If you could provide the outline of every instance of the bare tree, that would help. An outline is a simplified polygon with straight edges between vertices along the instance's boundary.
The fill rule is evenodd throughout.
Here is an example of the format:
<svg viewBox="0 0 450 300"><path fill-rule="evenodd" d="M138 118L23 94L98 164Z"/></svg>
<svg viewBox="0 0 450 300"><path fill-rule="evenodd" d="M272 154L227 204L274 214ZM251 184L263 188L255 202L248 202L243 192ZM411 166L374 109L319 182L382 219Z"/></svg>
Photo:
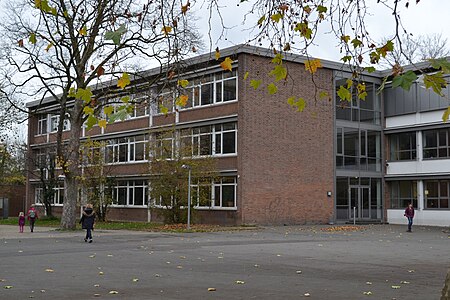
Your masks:
<svg viewBox="0 0 450 300"><path fill-rule="evenodd" d="M75 228L80 156L79 152L82 127L86 121L89 127L97 123L101 126L105 126L104 121L97 119L98 113L103 107L102 99L109 95L114 94L120 97L133 92L127 87L131 81L139 81L144 85L150 86L152 82L140 77L140 71L148 66L145 62L158 63L161 67L161 76L151 79L155 81L167 77L167 66L175 64L186 56L199 39L197 34L191 30L186 16L190 6L189 2L182 4L177 0L163 1L108 0L75 0L71 1L55 0L19 0L6 2L7 19L1 24L2 42L1 48L4 54L2 58L4 84L2 91L9 102L15 97L39 100L43 103L50 99L58 103L59 121L57 135L57 160L65 176L64 208L61 223L62 228ZM67 118L70 122L71 130L70 140L64 142L62 138L64 122ZM103 85L104 80L112 80Z"/></svg>
<svg viewBox="0 0 450 300"><path fill-rule="evenodd" d="M450 52L447 39L442 37L442 34L431 34L429 35L425 35L419 36L418 40L420 57L421 61L424 61L430 59L435 59L444 57L449 56Z"/></svg>

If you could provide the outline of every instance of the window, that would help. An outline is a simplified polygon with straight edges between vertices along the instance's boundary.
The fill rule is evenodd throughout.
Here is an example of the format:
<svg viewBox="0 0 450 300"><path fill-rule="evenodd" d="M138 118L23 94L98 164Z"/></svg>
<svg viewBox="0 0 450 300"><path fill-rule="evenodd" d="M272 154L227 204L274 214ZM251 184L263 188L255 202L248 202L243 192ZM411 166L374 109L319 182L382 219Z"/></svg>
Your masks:
<svg viewBox="0 0 450 300"><path fill-rule="evenodd" d="M108 140L106 144L105 155L105 159L106 163L119 163L139 161L145 161L147 158L147 151L148 135L140 135L138 136L112 139Z"/></svg>
<svg viewBox="0 0 450 300"><path fill-rule="evenodd" d="M182 148L190 148L191 150L184 156L189 156L224 155L233 154L237 154L237 135L236 122L228 123L198 127L184 130L181 131L181 142Z"/></svg>
<svg viewBox="0 0 450 300"><path fill-rule="evenodd" d="M352 96L351 101L343 100L337 95L337 91L339 90L341 85L346 86L346 79L341 79L336 81L336 85L337 89L335 99L336 97L336 118L340 120L344 120L374 124L380 124L381 115L380 98L376 92L376 87L374 84L365 82L361 83L365 86L365 90L367 94L364 100L358 98L358 95L356 85L350 88Z"/></svg>
<svg viewBox="0 0 450 300"><path fill-rule="evenodd" d="M167 159L172 159L174 155L174 142L173 133L171 132L159 132L161 133L156 133L155 140L156 138L156 148L154 152L154 154L156 158Z"/></svg>
<svg viewBox="0 0 450 300"><path fill-rule="evenodd" d="M50 132L55 132L58 130L59 120L60 119L59 115L53 114L51 115L50 116ZM65 117L63 127L63 131L70 130L70 123L68 119L66 118Z"/></svg>
<svg viewBox="0 0 450 300"><path fill-rule="evenodd" d="M134 107L132 112L130 113L129 118L137 118L150 115L149 114L149 110L148 95L144 93L134 94L133 97L132 102L134 103Z"/></svg>
<svg viewBox="0 0 450 300"><path fill-rule="evenodd" d="M404 133L394 134L389 137L390 149L390 160L394 161L405 160L415 160L417 156L416 145L416 132L408 132Z"/></svg>
<svg viewBox="0 0 450 300"><path fill-rule="evenodd" d="M233 70L232 72L226 71L202 76L197 78L189 79L190 85L185 89L185 93L190 97L183 109L202 106L220 103L237 100L237 71Z"/></svg>
<svg viewBox="0 0 450 300"><path fill-rule="evenodd" d="M423 131L423 159L442 158L450 158L450 129L440 129L438 130L431 130Z"/></svg>
<svg viewBox="0 0 450 300"><path fill-rule="evenodd" d="M438 180L434 181L424 181L425 195L425 208L430 209L449 209L449 188L450 180Z"/></svg>
<svg viewBox="0 0 450 300"><path fill-rule="evenodd" d="M381 172L381 133L378 131L373 131L354 128L337 128L336 133L336 166L338 169L361 170L374 171Z"/></svg>
<svg viewBox="0 0 450 300"><path fill-rule="evenodd" d="M36 150L35 151L35 167L38 169L45 168L43 169L48 169L52 167L55 168L56 166L56 150L53 148L40 148Z"/></svg>
<svg viewBox="0 0 450 300"><path fill-rule="evenodd" d="M64 187L63 185L59 185L52 190L54 190L53 197L51 200L51 204L54 205L62 205L64 201ZM39 187L35 187L35 203L38 204L43 204L44 200L44 190L40 185Z"/></svg>
<svg viewBox="0 0 450 300"><path fill-rule="evenodd" d="M405 209L409 203L412 203L414 207L417 207L417 181L391 181L390 184L390 208L395 209Z"/></svg>
<svg viewBox="0 0 450 300"><path fill-rule="evenodd" d="M47 114L43 114L38 116L38 123L37 134L39 135L48 133L47 132Z"/></svg>
<svg viewBox="0 0 450 300"><path fill-rule="evenodd" d="M217 179L212 182L208 179L199 179L196 183L191 185L192 199L192 203L197 207L227 208L236 208L237 190L237 181L236 177L232 176L233 177L224 177Z"/></svg>
<svg viewBox="0 0 450 300"><path fill-rule="evenodd" d="M148 201L148 183L144 180L134 180L130 181L118 181L116 186L112 186L112 201L113 205L130 206L143 206L147 205Z"/></svg>

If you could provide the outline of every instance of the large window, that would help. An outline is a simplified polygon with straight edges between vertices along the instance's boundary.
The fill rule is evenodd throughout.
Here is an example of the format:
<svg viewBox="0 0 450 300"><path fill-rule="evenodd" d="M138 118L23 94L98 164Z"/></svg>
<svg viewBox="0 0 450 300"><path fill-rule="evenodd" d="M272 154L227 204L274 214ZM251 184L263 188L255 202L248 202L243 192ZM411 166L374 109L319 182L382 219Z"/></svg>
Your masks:
<svg viewBox="0 0 450 300"><path fill-rule="evenodd" d="M53 196L50 201L52 205L62 205L64 201L64 186L62 185L58 185L57 187L53 188ZM37 186L36 188L35 186L35 203L38 204L43 204L44 202L44 196L43 189L41 186Z"/></svg>
<svg viewBox="0 0 450 300"><path fill-rule="evenodd" d="M38 121L37 134L39 135L48 133L47 132L47 114L42 114L38 116Z"/></svg>
<svg viewBox="0 0 450 300"><path fill-rule="evenodd" d="M381 171L381 133L377 131L373 131L354 128L344 128L338 127L336 130L337 137L336 138L337 145L336 150L336 167L339 169L361 170L374 171Z"/></svg>
<svg viewBox="0 0 450 300"><path fill-rule="evenodd" d="M155 137L155 141L156 145L154 152L154 156L157 158L170 159L172 159L174 155L174 142L173 133L171 132L162 132L160 133L156 133Z"/></svg>
<svg viewBox="0 0 450 300"><path fill-rule="evenodd" d="M450 129L440 129L438 130L431 130L423 131L423 159L442 158L450 158Z"/></svg>
<svg viewBox="0 0 450 300"><path fill-rule="evenodd" d="M232 122L233 123L228 123L198 127L187 129L181 131L181 137L182 149L189 149L187 155L197 156L237 154L237 134L236 123Z"/></svg>
<svg viewBox="0 0 450 300"><path fill-rule="evenodd" d="M358 98L357 87L350 87L352 97L351 101L343 100L336 94L336 119L345 120L356 122L360 122L374 124L380 124L381 112L380 103L380 99L376 92L376 86L372 83L363 83L367 95L364 100ZM347 86L346 79L336 81L337 90L342 85Z"/></svg>
<svg viewBox="0 0 450 300"><path fill-rule="evenodd" d="M389 137L390 149L390 160L394 161L403 160L415 160L417 156L416 143L416 132L407 132L405 133L394 134Z"/></svg>
<svg viewBox="0 0 450 300"><path fill-rule="evenodd" d="M390 189L390 208L395 209L405 209L409 203L412 203L414 207L417 207L417 181L393 181L389 183Z"/></svg>
<svg viewBox="0 0 450 300"><path fill-rule="evenodd" d="M424 181L425 193L425 208L430 209L449 209L449 188L450 180L433 180L431 181Z"/></svg>
<svg viewBox="0 0 450 300"><path fill-rule="evenodd" d="M141 135L139 136L111 139L107 141L105 153L105 159L106 163L118 163L138 161L143 161L147 159L147 151L148 135Z"/></svg>
<svg viewBox="0 0 450 300"><path fill-rule="evenodd" d="M237 188L237 184L236 177L232 176L233 177L224 177L217 179L213 181L206 179L202 179L198 180L193 184L191 185L192 197L192 203L197 207L227 208L236 208Z"/></svg>
<svg viewBox="0 0 450 300"><path fill-rule="evenodd" d="M143 206L147 205L148 201L148 186L147 181L143 180L133 180L129 181L118 181L116 186L112 187L112 205L131 206Z"/></svg>

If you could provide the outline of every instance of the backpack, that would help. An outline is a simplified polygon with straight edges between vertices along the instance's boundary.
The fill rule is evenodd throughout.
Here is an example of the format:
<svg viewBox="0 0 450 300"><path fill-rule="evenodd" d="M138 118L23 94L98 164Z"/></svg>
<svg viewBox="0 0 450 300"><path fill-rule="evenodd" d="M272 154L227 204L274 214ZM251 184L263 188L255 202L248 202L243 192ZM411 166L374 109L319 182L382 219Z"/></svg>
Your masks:
<svg viewBox="0 0 450 300"><path fill-rule="evenodd" d="M35 218L36 216L36 214L34 210L30 210L29 213L29 217L31 218Z"/></svg>

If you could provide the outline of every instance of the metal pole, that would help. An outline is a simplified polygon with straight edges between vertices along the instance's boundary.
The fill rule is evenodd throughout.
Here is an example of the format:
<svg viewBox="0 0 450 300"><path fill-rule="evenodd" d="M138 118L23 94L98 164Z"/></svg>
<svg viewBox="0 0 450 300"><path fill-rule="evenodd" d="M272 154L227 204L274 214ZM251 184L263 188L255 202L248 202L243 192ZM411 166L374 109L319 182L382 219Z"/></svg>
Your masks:
<svg viewBox="0 0 450 300"><path fill-rule="evenodd" d="M353 214L354 214L353 219L353 223L355 226L356 222L356 207L353 207Z"/></svg>
<svg viewBox="0 0 450 300"><path fill-rule="evenodd" d="M189 168L188 171L188 207L187 224L187 229L190 230L190 218L191 200L191 193L190 189L191 183L191 168Z"/></svg>

